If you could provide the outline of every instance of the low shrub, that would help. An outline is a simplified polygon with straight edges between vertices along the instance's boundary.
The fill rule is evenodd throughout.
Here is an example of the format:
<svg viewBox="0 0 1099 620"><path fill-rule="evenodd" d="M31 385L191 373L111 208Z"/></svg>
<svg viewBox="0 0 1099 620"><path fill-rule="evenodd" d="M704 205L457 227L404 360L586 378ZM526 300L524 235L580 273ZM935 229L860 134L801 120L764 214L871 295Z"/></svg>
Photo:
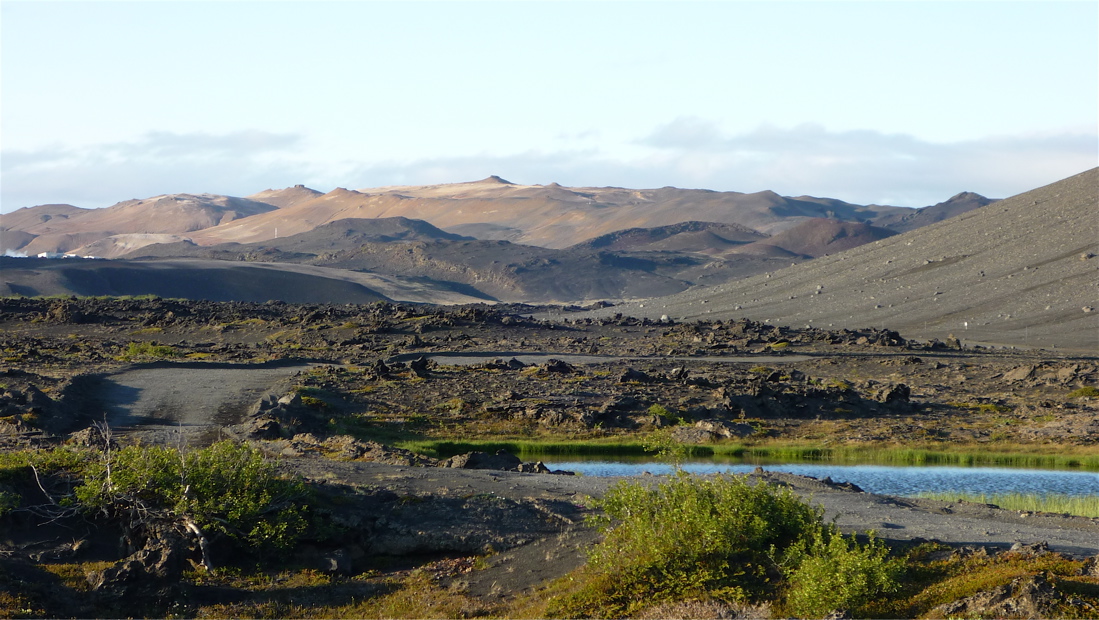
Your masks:
<svg viewBox="0 0 1099 620"><path fill-rule="evenodd" d="M641 483L620 482L595 504L604 511L595 521L605 533L604 541L593 547L579 587L553 601L545 610L551 615L565 617L624 617L652 606L688 600L716 600L738 605L769 601L789 591L793 608L818 617L831 611L856 609L871 597L895 587L898 565L886 558L887 549L877 540L863 547L822 522L822 509L808 505L790 490L748 481L747 477L725 476L695 478L681 471L675 477L652 488ZM817 577L832 570L828 583L844 580L843 587L820 590Z"/></svg>
<svg viewBox="0 0 1099 620"><path fill-rule="evenodd" d="M280 478L258 450L230 442L221 442L204 449L184 453L172 448L131 446L122 449L87 467L82 484L75 489L75 496L81 507L133 522L156 510L179 517L188 517L208 534L223 535L248 548L262 552L290 548L304 532L307 524L303 508L298 501L305 495L305 487L299 482Z"/></svg>
<svg viewBox="0 0 1099 620"><path fill-rule="evenodd" d="M787 610L796 617L811 618L825 617L838 610L849 616L860 616L859 610L883 593L898 591L903 567L901 561L888 559L888 548L879 540L872 537L867 545L859 545L852 539L843 537L830 528L824 528L809 544L804 557L790 575L786 603Z"/></svg>
<svg viewBox="0 0 1099 620"><path fill-rule="evenodd" d="M127 361L143 357L164 358L178 357L180 354L175 348L167 345L160 345L154 342L130 342L119 358L120 360Z"/></svg>

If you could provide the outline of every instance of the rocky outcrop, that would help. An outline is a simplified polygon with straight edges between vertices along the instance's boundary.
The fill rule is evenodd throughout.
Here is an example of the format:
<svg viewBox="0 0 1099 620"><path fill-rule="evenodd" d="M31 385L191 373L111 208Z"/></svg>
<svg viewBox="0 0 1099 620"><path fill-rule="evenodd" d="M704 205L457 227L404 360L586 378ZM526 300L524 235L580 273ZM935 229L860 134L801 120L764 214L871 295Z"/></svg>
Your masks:
<svg viewBox="0 0 1099 620"><path fill-rule="evenodd" d="M1062 596L1048 580L1044 573L1032 576L1015 578L1011 583L990 590L979 592L973 595L932 609L929 615L933 617L1031 618L1046 618L1055 617L1054 609L1062 600Z"/></svg>
<svg viewBox="0 0 1099 620"><path fill-rule="evenodd" d="M190 567L187 558L195 553L191 543L174 522L154 522L146 525L143 532L146 538L144 546L112 566L102 570L89 573L87 579L91 590L104 597L112 599L155 597L160 598L172 595L185 568Z"/></svg>
<svg viewBox="0 0 1099 620"><path fill-rule="evenodd" d="M504 450L498 450L495 454L491 455L487 453L476 451L451 457L440 462L437 466L442 467L466 469L482 469L519 472L526 473L541 473L566 474L571 472L552 471L541 462L525 463L520 459Z"/></svg>
<svg viewBox="0 0 1099 620"><path fill-rule="evenodd" d="M709 419L697 421L693 426L678 426L672 432L672 439L682 443L704 443L718 440L748 437L756 433L756 429L747 423L732 423L720 420Z"/></svg>

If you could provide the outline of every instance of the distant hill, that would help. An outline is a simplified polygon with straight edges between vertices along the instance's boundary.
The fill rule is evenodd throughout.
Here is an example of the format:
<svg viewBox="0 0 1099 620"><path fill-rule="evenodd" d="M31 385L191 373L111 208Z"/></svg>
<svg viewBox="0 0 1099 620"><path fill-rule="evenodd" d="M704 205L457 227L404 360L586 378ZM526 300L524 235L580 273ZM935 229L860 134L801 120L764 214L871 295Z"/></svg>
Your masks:
<svg viewBox="0 0 1099 620"><path fill-rule="evenodd" d="M735 224L770 234L792 226L804 219L825 217L860 222L896 212L911 212L906 208L852 205L838 200L785 198L769 191L750 194L671 188L643 190L620 188L568 188L557 185L516 185L494 176L480 181L442 185L374 188L358 191L339 188L321 196L248 219L230 223L196 233L191 239L202 246L235 241L243 243L271 240L277 227L281 234L295 234L338 219L400 216L427 221L438 227L470 234L475 226L481 230L509 232L509 240L540 247L563 248L616 231L633 228L653 228L693 221ZM509 231L523 231L517 237Z"/></svg>
<svg viewBox="0 0 1099 620"><path fill-rule="evenodd" d="M654 317L666 314L674 318L723 318L746 317L778 324L832 328L876 326L898 329L907 336L944 338L951 333L967 341L1062 347L1099 353L1099 279L1099 239L1094 231L1099 207L1099 167L1058 182L969 211L954 218L774 272L707 289L697 288L667 298L614 307L608 311Z"/></svg>
<svg viewBox="0 0 1099 620"><path fill-rule="evenodd" d="M818 257L850 249L897 234L890 230L863 223L846 222L830 219L815 218L808 220L765 239L730 249L725 256L741 254L776 255L776 251L784 251L791 256Z"/></svg>
<svg viewBox="0 0 1099 620"><path fill-rule="evenodd" d="M83 246L101 241L115 235L128 234L182 234L206 229L235 220L277 210L276 206L242 198L211 195L172 194L141 200L130 200L102 209L79 209L66 205L48 205L19 210L3 217L3 225L12 230L17 230L35 236L19 249L31 255L43 252L71 252L79 254L91 254ZM102 248L114 247L109 243L98 246ZM129 247L123 242L122 248Z"/></svg>
<svg viewBox="0 0 1099 620"><path fill-rule="evenodd" d="M27 252L23 249L38 236L27 230L41 226L51 221L66 222L70 219L92 212L92 209L83 209L69 204L47 204L19 209L0 216L0 253L7 252Z"/></svg>
<svg viewBox="0 0 1099 620"><path fill-rule="evenodd" d="M887 228L896 232L905 232L926 226L945 219L951 218L995 202L994 200L972 192L962 192L943 202L908 213L897 212L886 214L877 218L873 223L877 226Z"/></svg>
<svg viewBox="0 0 1099 620"><path fill-rule="evenodd" d="M779 233L807 220L820 218L909 229L972 208L981 198L967 193L925 210L875 205L857 205L834 199L805 196L784 197L770 191L747 193L674 188L634 189L611 187L570 188L559 185L518 185L494 176L476 182L421 186L380 187L356 191L340 188L324 194L302 185L261 191L244 198L203 194L175 194L122 202L105 209L81 209L68 205L43 205L6 214L0 227L0 248L29 252L68 252L116 257L159 238L140 235L173 235L204 246L265 241L298 234L338 220L402 217L425 221L452 233L487 240L503 240L549 248L565 248L589 241L606 244L605 235L617 235L609 249L652 249L719 254L730 248L722 240L734 243L754 241L741 237L746 229L767 235ZM708 222L709 235L694 227L692 222Z"/></svg>
<svg viewBox="0 0 1099 620"><path fill-rule="evenodd" d="M103 257L198 258L251 262L272 262L340 268L401 278L420 278L440 290L510 301L561 302L640 298L674 293L696 285L714 285L849 248L889 235L875 221L908 228L951 215L987 199L967 193L924 211L898 207L855 205L834 199L805 196L790 198L768 191L747 193L686 189L569 188L558 185L518 185L494 176L476 182L320 192L304 186L264 190L245 198L204 194L175 194L122 202L106 209L82 209L69 205L42 205L4 215L0 235L2 248L26 254L57 252Z"/></svg>
<svg viewBox="0 0 1099 620"><path fill-rule="evenodd" d="M642 255L556 250L506 242L470 239L442 231L425 222L401 218L339 220L293 236L248 244L230 243L203 247L190 242L146 246L129 255L133 258L191 257L236 262L274 262L321 266L365 273L421 279L443 288L504 301L571 301L634 298L668 294L689 288L694 283L677 277L678 272L705 264L709 259L662 254Z"/></svg>
<svg viewBox="0 0 1099 620"><path fill-rule="evenodd" d="M247 196L247 199L272 205L281 208L292 206L315 198L323 195L323 193L301 185L296 185L290 188L280 189L269 189Z"/></svg>
<svg viewBox="0 0 1099 620"><path fill-rule="evenodd" d="M292 303L368 303L384 299L421 303L456 304L483 302L491 299L465 287L448 285L423 279L362 273L316 266L283 263L279 264L185 258L140 260L101 260L12 258L0 257L0 296L17 295L155 295L167 298L202 299L220 301L255 301L280 300Z"/></svg>
<svg viewBox="0 0 1099 620"><path fill-rule="evenodd" d="M368 303L388 299L384 295L334 270L331 277L316 273L304 273L265 265L232 263L220 261L173 260L149 262L66 259L0 258L0 294L5 295L150 295L172 298L262 302L275 299L293 303Z"/></svg>
<svg viewBox="0 0 1099 620"><path fill-rule="evenodd" d="M739 245L767 238L767 235L741 225L710 222L687 221L665 226L646 228L633 228L613 232L570 246L574 250L612 250L619 251L664 250L703 252L717 252Z"/></svg>

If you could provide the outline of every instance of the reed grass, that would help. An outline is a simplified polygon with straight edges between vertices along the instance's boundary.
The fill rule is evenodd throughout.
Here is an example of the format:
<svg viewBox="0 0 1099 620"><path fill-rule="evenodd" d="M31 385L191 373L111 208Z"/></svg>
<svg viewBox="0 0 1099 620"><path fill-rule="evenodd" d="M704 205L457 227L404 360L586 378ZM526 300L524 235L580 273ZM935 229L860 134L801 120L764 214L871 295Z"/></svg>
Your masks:
<svg viewBox="0 0 1099 620"><path fill-rule="evenodd" d="M922 493L917 497L948 501L963 501L975 503L992 504L1008 510L1036 512L1045 512L1099 518L1099 496L1073 496L1061 494L1034 494L1012 493L978 494L943 493Z"/></svg>

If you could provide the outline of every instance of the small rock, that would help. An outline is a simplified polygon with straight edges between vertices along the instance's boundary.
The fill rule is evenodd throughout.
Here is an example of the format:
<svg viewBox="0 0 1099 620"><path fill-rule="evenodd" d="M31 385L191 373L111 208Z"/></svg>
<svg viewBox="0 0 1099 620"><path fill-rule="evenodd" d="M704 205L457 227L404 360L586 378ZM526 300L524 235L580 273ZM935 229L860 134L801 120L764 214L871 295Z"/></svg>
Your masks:
<svg viewBox="0 0 1099 620"><path fill-rule="evenodd" d="M653 378L645 372L631 368L627 368L619 378L619 383L627 383L631 382L644 383L649 383L653 382Z"/></svg>

